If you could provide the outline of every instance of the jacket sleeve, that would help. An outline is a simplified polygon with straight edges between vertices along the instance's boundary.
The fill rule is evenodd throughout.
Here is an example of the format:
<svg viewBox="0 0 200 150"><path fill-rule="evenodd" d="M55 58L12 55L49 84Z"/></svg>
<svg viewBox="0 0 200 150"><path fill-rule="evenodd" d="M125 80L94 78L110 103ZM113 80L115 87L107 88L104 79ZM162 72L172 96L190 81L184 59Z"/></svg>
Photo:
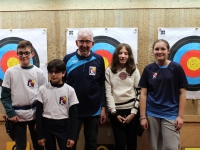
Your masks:
<svg viewBox="0 0 200 150"><path fill-rule="evenodd" d="M106 78L105 83L106 91L106 95L107 105L109 112L114 113L112 112L116 111L114 98L113 98L112 94L112 90L111 79L110 81L111 77L111 72L110 68L107 68L106 71L105 76Z"/></svg>
<svg viewBox="0 0 200 150"><path fill-rule="evenodd" d="M105 66L103 58L101 60L101 76L99 81L100 89L100 94L102 102L102 107L105 107L106 106L106 102L105 87Z"/></svg>
<svg viewBox="0 0 200 150"><path fill-rule="evenodd" d="M69 131L70 129L69 134L70 132L69 136L69 140L70 139L75 141L77 139L76 135L77 131L78 119L77 115L78 117L77 110L77 104L73 105L69 108L69 115L70 123L70 127Z"/></svg>
<svg viewBox="0 0 200 150"><path fill-rule="evenodd" d="M2 87L1 100L2 103L6 112L6 114L8 117L9 118L16 116L16 113L12 106L11 93L11 89L6 87Z"/></svg>
<svg viewBox="0 0 200 150"><path fill-rule="evenodd" d="M45 138L43 130L43 120L42 116L43 110L43 104L41 102L37 101L36 108L36 128L37 136L38 140L43 139Z"/></svg>
<svg viewBox="0 0 200 150"><path fill-rule="evenodd" d="M136 69L133 74L134 82L135 97L135 101L134 102L132 110L131 108L131 113L136 114L137 114L139 107L139 92L138 94L136 93L140 91L137 90L139 90L138 86L140 79L140 74L138 69Z"/></svg>

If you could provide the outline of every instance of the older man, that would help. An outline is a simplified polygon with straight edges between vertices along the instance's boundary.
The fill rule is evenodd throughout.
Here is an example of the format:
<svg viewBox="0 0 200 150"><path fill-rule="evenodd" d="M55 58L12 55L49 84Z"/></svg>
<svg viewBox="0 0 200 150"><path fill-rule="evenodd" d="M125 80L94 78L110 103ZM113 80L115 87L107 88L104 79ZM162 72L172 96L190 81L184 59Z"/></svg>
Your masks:
<svg viewBox="0 0 200 150"><path fill-rule="evenodd" d="M91 47L94 45L93 36L93 32L88 29L83 28L79 30L77 37L76 44L78 48L76 52L66 55L63 60L66 65L66 71L67 69L66 78L67 84L71 85L75 89L79 102L78 107L78 127L77 140L81 127L82 123L84 123L85 149L86 150L97 150L97 138L99 121L102 125L106 121L105 106L105 84L104 86L105 78L105 67L103 58L99 55L96 54L91 51ZM71 149L76 150L76 145Z"/></svg>

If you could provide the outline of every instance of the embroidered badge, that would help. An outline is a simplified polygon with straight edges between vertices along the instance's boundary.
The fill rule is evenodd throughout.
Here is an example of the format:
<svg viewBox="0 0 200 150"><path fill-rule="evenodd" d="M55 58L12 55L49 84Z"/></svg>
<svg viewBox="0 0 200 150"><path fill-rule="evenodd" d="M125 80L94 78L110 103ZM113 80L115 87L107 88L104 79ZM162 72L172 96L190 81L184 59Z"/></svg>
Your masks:
<svg viewBox="0 0 200 150"><path fill-rule="evenodd" d="M153 79L156 79L157 77L157 73L155 71L153 74Z"/></svg>
<svg viewBox="0 0 200 150"><path fill-rule="evenodd" d="M29 79L28 82L27 86L32 87L34 87L35 80L31 79Z"/></svg>
<svg viewBox="0 0 200 150"><path fill-rule="evenodd" d="M121 80L125 80L127 77L128 76L127 73L123 72L122 71L119 75L119 77Z"/></svg>
<svg viewBox="0 0 200 150"><path fill-rule="evenodd" d="M59 104L64 105L65 104L67 99L66 96L62 96L64 97L60 97Z"/></svg>
<svg viewBox="0 0 200 150"><path fill-rule="evenodd" d="M89 69L89 75L94 75L95 77L96 73L96 67L92 66L90 66Z"/></svg>

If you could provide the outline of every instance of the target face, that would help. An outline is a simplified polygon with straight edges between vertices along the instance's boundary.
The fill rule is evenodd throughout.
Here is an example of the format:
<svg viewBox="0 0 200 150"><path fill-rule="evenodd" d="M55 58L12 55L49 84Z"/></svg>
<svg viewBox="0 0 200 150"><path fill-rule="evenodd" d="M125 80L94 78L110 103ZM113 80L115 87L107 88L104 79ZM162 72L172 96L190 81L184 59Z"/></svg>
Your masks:
<svg viewBox="0 0 200 150"><path fill-rule="evenodd" d="M17 37L10 37L2 40L0 40L0 71L0 79L3 80L4 74L5 72L8 68L16 65L19 64L19 60L17 54L17 46L20 41L25 40ZM38 68L40 64L39 59L37 52L34 47L35 56L31 59L31 64L35 64Z"/></svg>
<svg viewBox="0 0 200 150"><path fill-rule="evenodd" d="M172 29L164 28L161 29L159 29L159 39L164 39L168 41L170 45L171 48L169 56L169 59L176 62L180 64L184 70L185 73L188 81L187 94L187 98L194 98L199 98L199 96L197 96L197 92L200 91L200 32L194 28Z"/></svg>
<svg viewBox="0 0 200 150"><path fill-rule="evenodd" d="M12 29L14 30L2 29L4 30L0 30L0 80L2 81L4 77L5 71L9 68L18 64L19 64L19 60L17 54L17 47L19 42L23 40L27 40L31 42L33 46L34 51L34 55L30 61L30 63L44 70L45 73L46 71L46 78L47 76L46 66L45 64L47 61L47 49L46 34L46 30L44 33L44 29Z"/></svg>
<svg viewBox="0 0 200 150"><path fill-rule="evenodd" d="M91 49L93 52L102 56L104 60L105 66L106 69L110 64L112 60L112 56L114 52L117 45L121 43L126 43L130 45L133 51L135 62L137 62L137 56L138 30L135 28L90 28L94 35L94 40L95 44L94 45ZM73 52L77 50L77 46L76 46L75 42L77 39L77 34L80 29L78 28L69 28L67 31L66 36L67 34L67 52L68 54Z"/></svg>
<svg viewBox="0 0 200 150"><path fill-rule="evenodd" d="M120 42L110 37L104 36L97 36L95 37L94 38L95 44L92 48L91 50L95 53L96 53L102 56L104 60L105 66L106 69L110 64L112 60L112 55L114 52L117 45L121 43Z"/></svg>

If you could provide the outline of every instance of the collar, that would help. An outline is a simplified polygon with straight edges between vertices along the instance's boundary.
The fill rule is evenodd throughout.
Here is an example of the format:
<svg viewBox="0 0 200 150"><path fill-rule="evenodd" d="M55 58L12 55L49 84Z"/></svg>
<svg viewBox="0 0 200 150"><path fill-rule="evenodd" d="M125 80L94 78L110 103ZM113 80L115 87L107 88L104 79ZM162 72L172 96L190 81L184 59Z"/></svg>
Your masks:
<svg viewBox="0 0 200 150"><path fill-rule="evenodd" d="M20 65L21 68L26 69L30 69L34 67L33 65L25 67L23 67Z"/></svg>
<svg viewBox="0 0 200 150"><path fill-rule="evenodd" d="M64 81L62 84L53 84L50 80L50 84L54 87L60 88L61 87L64 85Z"/></svg>
<svg viewBox="0 0 200 150"><path fill-rule="evenodd" d="M76 55L79 60L83 60L86 59L88 61L91 59L93 54L91 53L93 53L90 49L90 55L86 57L82 56L81 57L78 53L78 48L76 51Z"/></svg>

